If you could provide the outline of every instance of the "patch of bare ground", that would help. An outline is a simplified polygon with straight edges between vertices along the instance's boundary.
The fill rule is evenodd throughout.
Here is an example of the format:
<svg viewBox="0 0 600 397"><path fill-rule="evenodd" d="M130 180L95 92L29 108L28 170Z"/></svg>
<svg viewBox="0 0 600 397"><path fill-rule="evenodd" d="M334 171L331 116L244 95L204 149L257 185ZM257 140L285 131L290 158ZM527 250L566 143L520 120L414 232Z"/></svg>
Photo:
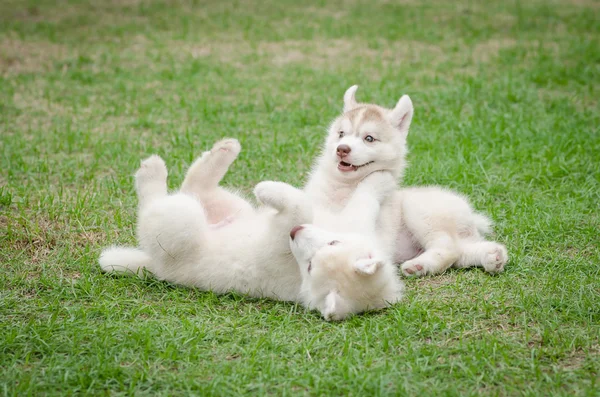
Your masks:
<svg viewBox="0 0 600 397"><path fill-rule="evenodd" d="M572 104L579 112L598 109L599 104L597 98L590 95L582 94L576 94L572 92L557 90L546 88L539 88L537 91L538 98L544 102L555 100L563 100Z"/></svg>
<svg viewBox="0 0 600 397"><path fill-rule="evenodd" d="M559 360L558 363L558 367L566 371L572 371L581 369L584 365L588 356L598 356L600 353L600 345L596 344L586 349L582 348L578 348Z"/></svg>
<svg viewBox="0 0 600 397"><path fill-rule="evenodd" d="M321 17L329 17L337 20L341 19L347 15L347 12L343 9L340 8L330 9L323 7L318 7L310 6L308 7L304 7L300 10L304 13L309 15L313 15Z"/></svg>
<svg viewBox="0 0 600 397"><path fill-rule="evenodd" d="M44 41L24 41L11 36L0 39L0 74L7 76L29 73L35 73L49 70L55 62L68 56L70 51L66 46Z"/></svg>
<svg viewBox="0 0 600 397"><path fill-rule="evenodd" d="M231 41L200 43L191 43L180 41L174 41L169 44L168 49L174 56L195 58L208 57L220 62L228 63L243 68L247 57L254 56L267 61L275 66L282 67L292 64L301 64L317 69L332 68L350 65L365 58L378 61L385 65L399 64L406 62L425 59L434 63L440 62L446 58L445 53L440 47L416 41L401 41L381 43L375 43L374 47L363 41L339 39L335 40L307 41L292 40L273 42L250 43L241 41ZM139 40L133 48L144 52L144 40Z"/></svg>
<svg viewBox="0 0 600 397"><path fill-rule="evenodd" d="M97 246L106 240L106 233L102 230L92 230L84 228L81 224L73 225L63 220L52 220L40 214L33 215L29 217L13 212L6 211L5 214L0 215L0 228L1 232L0 236L4 249L0 249L0 263L8 263L17 257L25 259L21 263L32 269L46 263L48 259L56 249L67 246L71 249L80 249L90 245Z"/></svg>
<svg viewBox="0 0 600 397"><path fill-rule="evenodd" d="M44 218L30 219L26 219L19 215L8 213L13 216L5 215L0 215L0 225L2 225L3 233L1 237L3 244L7 249L0 251L0 262L7 263L13 258L12 255L25 256L25 262L29 264L38 264L43 262L50 254L57 244L60 239L59 234L61 228L56 223Z"/></svg>
<svg viewBox="0 0 600 397"><path fill-rule="evenodd" d="M346 40L338 39L322 41L317 43L311 42L286 41L282 42L264 42L259 45L257 50L259 54L270 58L272 63L277 66L284 66L291 63L304 63L312 67L321 68L339 67L353 63L365 58L378 61L385 65L397 65L407 62L412 62L425 59L434 63L439 63L445 59L445 54L441 47L416 41L398 41L383 43L377 43L374 47L365 42L357 40Z"/></svg>
<svg viewBox="0 0 600 397"><path fill-rule="evenodd" d="M575 6L579 7L595 9L600 9L600 1L596 0L568 0L568 3Z"/></svg>
<svg viewBox="0 0 600 397"><path fill-rule="evenodd" d="M416 281L418 289L426 289L432 292L445 286L454 284L456 282L455 277L450 274L443 274L438 276L421 278Z"/></svg>
<svg viewBox="0 0 600 397"><path fill-rule="evenodd" d="M134 19L142 19L142 17L131 15L128 16L124 14L125 11L139 6L143 2L139 0L111 0L87 4L83 2L79 3L66 0L57 0L48 5L38 4L23 4L26 3L18 0L6 0L4 7L4 18L8 19L21 21L29 23L37 23L41 22L50 23L59 23L71 19L76 19L82 16L94 16L92 21L101 25L109 25L111 20L113 20L113 25L122 21ZM87 26L81 25L84 29Z"/></svg>
<svg viewBox="0 0 600 397"><path fill-rule="evenodd" d="M502 49L511 48L517 44L516 40L509 38L501 38L499 39L492 39L476 44L473 50L473 57L474 61L479 62L487 63L496 58L499 54Z"/></svg>

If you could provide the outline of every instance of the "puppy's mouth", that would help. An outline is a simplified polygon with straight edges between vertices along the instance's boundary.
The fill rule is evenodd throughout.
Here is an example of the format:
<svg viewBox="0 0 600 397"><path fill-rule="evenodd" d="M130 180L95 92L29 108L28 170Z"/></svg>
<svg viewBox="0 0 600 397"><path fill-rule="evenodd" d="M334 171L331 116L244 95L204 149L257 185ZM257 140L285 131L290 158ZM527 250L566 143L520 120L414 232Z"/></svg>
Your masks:
<svg viewBox="0 0 600 397"><path fill-rule="evenodd" d="M340 161L337 168L342 172L352 172L356 171L361 168L369 165L373 163L375 161L370 161L364 164L360 165L353 165L349 163L342 161Z"/></svg>

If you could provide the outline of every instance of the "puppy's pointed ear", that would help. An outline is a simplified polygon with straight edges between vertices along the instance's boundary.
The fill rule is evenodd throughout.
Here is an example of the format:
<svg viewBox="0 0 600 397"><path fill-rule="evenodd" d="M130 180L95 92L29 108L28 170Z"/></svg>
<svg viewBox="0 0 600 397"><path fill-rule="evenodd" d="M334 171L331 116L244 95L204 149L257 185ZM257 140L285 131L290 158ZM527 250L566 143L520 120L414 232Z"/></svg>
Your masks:
<svg viewBox="0 0 600 397"><path fill-rule="evenodd" d="M349 111L356 107L358 105L355 98L355 94L358 87L358 85L354 85L347 89L347 90L344 95L344 104L343 111L344 113Z"/></svg>
<svg viewBox="0 0 600 397"><path fill-rule="evenodd" d="M383 265L383 260L374 258L370 258L368 259L361 259L355 262L354 267L355 271L359 274L364 275L372 275L376 273Z"/></svg>
<svg viewBox="0 0 600 397"><path fill-rule="evenodd" d="M393 110L389 114L390 121L394 127L398 129L402 134L407 135L412 119L414 111L412 101L408 95L403 95L398 102Z"/></svg>

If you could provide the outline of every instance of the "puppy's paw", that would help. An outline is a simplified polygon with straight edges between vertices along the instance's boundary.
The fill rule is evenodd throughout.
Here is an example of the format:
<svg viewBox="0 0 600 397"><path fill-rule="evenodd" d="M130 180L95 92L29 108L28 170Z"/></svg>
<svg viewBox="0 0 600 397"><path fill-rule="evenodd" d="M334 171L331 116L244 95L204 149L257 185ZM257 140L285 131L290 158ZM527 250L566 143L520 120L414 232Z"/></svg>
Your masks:
<svg viewBox="0 0 600 397"><path fill-rule="evenodd" d="M259 183L255 186L254 193L255 196L260 203L271 206L278 209L282 207L285 201L285 191L287 185L281 182L269 181L264 181Z"/></svg>
<svg viewBox="0 0 600 397"><path fill-rule="evenodd" d="M427 275L427 265L421 261L416 258L418 260L410 260L402 264L401 269L404 276L411 277L421 277Z"/></svg>
<svg viewBox="0 0 600 397"><path fill-rule="evenodd" d="M219 141L214 144L211 150L211 154L216 154L220 152L223 153L227 153L235 158L239 154L241 150L241 146L238 140L233 138L227 138Z"/></svg>
<svg viewBox="0 0 600 397"><path fill-rule="evenodd" d="M241 150L241 146L237 139L229 138L218 141L214 144L210 151L205 151L194 163L190 169L206 169L207 176L215 171L221 172L228 167L238 156Z"/></svg>
<svg viewBox="0 0 600 397"><path fill-rule="evenodd" d="M496 273L504 271L504 267L508 260L508 256L506 247L501 244L493 242L486 243L486 246L482 260L482 264L485 270L490 273Z"/></svg>
<svg viewBox="0 0 600 397"><path fill-rule="evenodd" d="M153 155L148 158L142 161L140 167L135 175L137 182L157 181L161 181L166 180L168 173L165 163L161 157L157 155Z"/></svg>

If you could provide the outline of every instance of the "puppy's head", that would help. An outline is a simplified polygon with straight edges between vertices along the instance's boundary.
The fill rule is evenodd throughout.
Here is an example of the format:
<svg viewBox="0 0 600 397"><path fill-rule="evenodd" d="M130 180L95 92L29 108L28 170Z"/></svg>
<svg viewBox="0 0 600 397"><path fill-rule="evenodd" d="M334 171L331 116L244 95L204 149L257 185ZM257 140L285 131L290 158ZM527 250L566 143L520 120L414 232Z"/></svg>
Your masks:
<svg viewBox="0 0 600 397"><path fill-rule="evenodd" d="M355 93L358 87L356 85L349 88L344 95L344 103L343 114L334 120L330 126L325 146L325 156L332 172L337 177L348 180L358 180L375 171L382 170L388 170L394 172L396 176L400 177L405 167L406 139L413 116L413 104L407 95L402 96L393 109L384 108L377 105L358 103L355 98Z"/></svg>
<svg viewBox="0 0 600 397"><path fill-rule="evenodd" d="M391 262L378 255L376 247L362 236L350 234L333 233L325 231L312 225L301 225L292 230L290 244L292 252L299 266L302 277L301 297L306 307L319 310L326 320L342 320L352 314L386 307L402 299L403 285L398 276L396 268Z"/></svg>

